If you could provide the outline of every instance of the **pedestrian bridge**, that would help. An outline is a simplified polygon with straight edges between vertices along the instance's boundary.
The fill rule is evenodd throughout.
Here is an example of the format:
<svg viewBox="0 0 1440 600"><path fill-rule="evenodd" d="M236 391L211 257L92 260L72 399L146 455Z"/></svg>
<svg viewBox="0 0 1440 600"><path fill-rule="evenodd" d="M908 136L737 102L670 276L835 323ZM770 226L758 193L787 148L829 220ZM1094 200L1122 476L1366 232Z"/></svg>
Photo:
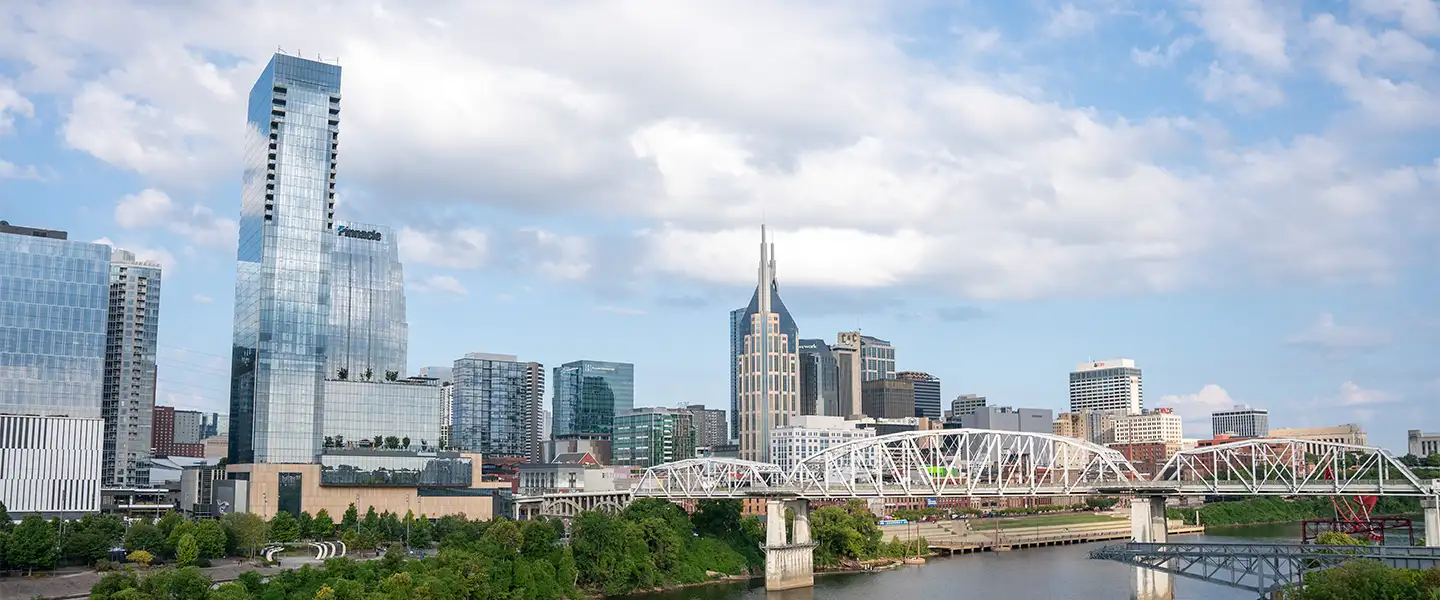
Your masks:
<svg viewBox="0 0 1440 600"><path fill-rule="evenodd" d="M675 499L772 498L824 500L896 497L968 497L1110 495L1169 496L1197 495L1316 496L1357 495L1434 497L1437 493L1437 481L1423 481L1387 451L1374 447L1290 439L1253 439L1179 452L1151 477L1142 476L1119 451L1082 440L1049 434L967 429L901 432L837 445L804 459L787 470L776 465L735 459L696 458L649 467L631 490L633 496Z"/></svg>

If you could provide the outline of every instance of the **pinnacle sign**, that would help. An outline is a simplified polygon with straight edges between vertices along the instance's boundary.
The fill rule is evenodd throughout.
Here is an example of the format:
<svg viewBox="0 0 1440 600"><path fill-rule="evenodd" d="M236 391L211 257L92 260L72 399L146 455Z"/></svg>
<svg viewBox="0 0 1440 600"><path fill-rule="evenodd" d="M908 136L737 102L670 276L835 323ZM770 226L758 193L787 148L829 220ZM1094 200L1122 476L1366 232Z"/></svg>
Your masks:
<svg viewBox="0 0 1440 600"><path fill-rule="evenodd" d="M337 227L336 231L338 235L346 237L378 241L382 239L382 235L380 232L371 230L360 230L352 229L347 226L342 225Z"/></svg>

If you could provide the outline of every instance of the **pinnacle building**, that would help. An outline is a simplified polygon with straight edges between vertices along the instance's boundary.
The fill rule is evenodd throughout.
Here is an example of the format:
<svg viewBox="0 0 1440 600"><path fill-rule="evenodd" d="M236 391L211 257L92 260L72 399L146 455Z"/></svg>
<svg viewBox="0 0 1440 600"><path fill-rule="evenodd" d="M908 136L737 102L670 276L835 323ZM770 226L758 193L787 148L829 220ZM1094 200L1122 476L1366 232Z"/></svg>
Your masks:
<svg viewBox="0 0 1440 600"><path fill-rule="evenodd" d="M490 492L472 487L479 482L479 457L440 446L444 420L441 380L431 377L408 377L404 281L395 233L389 227L336 220L335 198L341 98L339 65L276 53L250 91L238 246L227 480L215 484L213 511L249 511L270 519L277 511L341 514L359 498L378 511L402 512L416 507L433 515L463 513L485 518L492 509Z"/></svg>
<svg viewBox="0 0 1440 600"><path fill-rule="evenodd" d="M798 329L779 296L773 245L768 243L762 226L757 287L749 305L738 317L732 312L732 343L740 342L732 359L736 372L734 403L737 415L740 458L766 462L770 453L770 435L775 428L787 425L792 416L800 414L800 362ZM733 335L744 331L743 337Z"/></svg>

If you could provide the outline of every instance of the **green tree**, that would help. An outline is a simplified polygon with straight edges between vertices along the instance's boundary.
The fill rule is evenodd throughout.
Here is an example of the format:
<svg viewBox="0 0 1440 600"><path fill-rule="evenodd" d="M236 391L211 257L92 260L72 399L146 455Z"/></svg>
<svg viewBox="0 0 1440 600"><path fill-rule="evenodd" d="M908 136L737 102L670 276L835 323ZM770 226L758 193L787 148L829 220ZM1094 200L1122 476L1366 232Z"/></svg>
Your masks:
<svg viewBox="0 0 1440 600"><path fill-rule="evenodd" d="M355 503L350 503L347 508L342 517L341 525L341 529L347 531L352 530L359 524L358 515L358 511Z"/></svg>
<svg viewBox="0 0 1440 600"><path fill-rule="evenodd" d="M145 550L136 550L129 553L126 557L127 560L134 563L139 564L143 567L147 567L153 562L154 558L153 554Z"/></svg>
<svg viewBox="0 0 1440 600"><path fill-rule="evenodd" d="M165 543L165 538L158 528L148 523L140 522L132 525L124 538L124 546L128 551L143 550L153 554L158 554L163 550Z"/></svg>
<svg viewBox="0 0 1440 600"><path fill-rule="evenodd" d="M242 554L248 556L254 556L256 552L269 538L269 524L260 516L250 513L231 513L223 516L221 520L221 526L225 529L227 538L227 547L236 554Z"/></svg>
<svg viewBox="0 0 1440 600"><path fill-rule="evenodd" d="M182 535L177 544L176 557L177 564L181 566L188 566L195 565L198 561L200 553L198 544L194 535L190 533L186 533Z"/></svg>
<svg viewBox="0 0 1440 600"><path fill-rule="evenodd" d="M373 506L369 506L361 523L361 527L366 530L378 530L381 526L381 519Z"/></svg>
<svg viewBox="0 0 1440 600"><path fill-rule="evenodd" d="M175 527L188 522L183 515L172 510L167 512L156 522L156 526L164 536L168 539Z"/></svg>
<svg viewBox="0 0 1440 600"><path fill-rule="evenodd" d="M6 531L0 531L0 572L8 571L9 565L7 554L8 553L10 533Z"/></svg>
<svg viewBox="0 0 1440 600"><path fill-rule="evenodd" d="M166 541L165 548L165 554L172 557L177 555L179 543L185 535L193 535L196 526L193 522L186 520L172 527Z"/></svg>
<svg viewBox="0 0 1440 600"><path fill-rule="evenodd" d="M386 448L391 449L397 449L400 444L400 439L395 436L387 436L384 440Z"/></svg>
<svg viewBox="0 0 1440 600"><path fill-rule="evenodd" d="M0 531L10 532L14 525L3 502L0 502Z"/></svg>
<svg viewBox="0 0 1440 600"><path fill-rule="evenodd" d="M296 519L298 528L298 538L309 538L313 529L313 517L306 511L302 511Z"/></svg>
<svg viewBox="0 0 1440 600"><path fill-rule="evenodd" d="M407 436L401 438L400 446L404 448L409 448L410 444L410 438Z"/></svg>
<svg viewBox="0 0 1440 600"><path fill-rule="evenodd" d="M228 582L221 585L207 596L207 600L253 600L252 596L248 592L243 585L233 582Z"/></svg>
<svg viewBox="0 0 1440 600"><path fill-rule="evenodd" d="M12 531L7 550L7 557L11 565L26 568L28 574L32 574L35 568L50 568L54 566L56 559L57 534L52 525L36 515L27 515Z"/></svg>
<svg viewBox="0 0 1440 600"><path fill-rule="evenodd" d="M197 543L200 557L206 559L212 559L224 556L227 544L227 537L223 527L219 521L207 519L198 523L195 529L194 537Z"/></svg>
<svg viewBox="0 0 1440 600"><path fill-rule="evenodd" d="M528 520L523 522L521 529L523 539L520 553L527 558L537 559L549 556L554 552L558 537L553 527L547 522L543 520Z"/></svg>
<svg viewBox="0 0 1440 600"><path fill-rule="evenodd" d="M333 534L335 526L332 518L326 509L321 508L316 514L311 524L310 532L312 536L323 540Z"/></svg>
<svg viewBox="0 0 1440 600"><path fill-rule="evenodd" d="M276 542L289 542L296 541L300 534L300 529L299 522L288 512L283 510L276 513L269 523L270 540Z"/></svg>

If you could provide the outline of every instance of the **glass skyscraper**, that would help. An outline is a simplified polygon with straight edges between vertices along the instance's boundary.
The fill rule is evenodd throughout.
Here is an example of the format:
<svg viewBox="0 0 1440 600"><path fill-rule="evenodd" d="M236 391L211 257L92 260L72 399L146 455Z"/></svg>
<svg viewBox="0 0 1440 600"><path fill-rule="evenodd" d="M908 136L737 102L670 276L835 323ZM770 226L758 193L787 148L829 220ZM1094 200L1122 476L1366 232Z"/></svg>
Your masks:
<svg viewBox="0 0 1440 600"><path fill-rule="evenodd" d="M111 247L69 240L64 232L13 226L0 220L0 499L12 514L72 515L99 510L103 441L102 401L105 370L107 318L110 294Z"/></svg>
<svg viewBox="0 0 1440 600"><path fill-rule="evenodd" d="M737 358L744 353L744 344L745 336L749 331L750 323L747 314L748 306L732 310L729 315L730 331L730 396L729 431L733 435L738 435L740 414L739 365Z"/></svg>
<svg viewBox="0 0 1440 600"><path fill-rule="evenodd" d="M540 449L539 435L544 383L543 368L539 363L518 361L517 356L480 353L471 353L455 361L453 368L450 445L460 450L480 452L485 457L508 457L538 460Z"/></svg>
<svg viewBox="0 0 1440 600"><path fill-rule="evenodd" d="M839 372L839 365L828 343L822 339L801 339L799 343L800 369L800 415L811 415L847 416L847 411L840 407Z"/></svg>
<svg viewBox="0 0 1440 600"><path fill-rule="evenodd" d="M156 360L161 289L161 269L159 263L137 260L133 253L116 249L111 255L109 304L103 396L104 440L102 478L104 485L118 487L149 487L149 461L151 456L152 422L156 391Z"/></svg>
<svg viewBox="0 0 1440 600"><path fill-rule="evenodd" d="M340 99L341 67L276 53L249 93L237 265L231 392L229 462L314 462L319 454L331 301L330 269L335 242L334 209Z"/></svg>
<svg viewBox="0 0 1440 600"><path fill-rule="evenodd" d="M586 434L613 434L615 417L632 409L634 404L634 365L629 363L581 360L564 364L554 369L552 406L554 411L551 435Z"/></svg>
<svg viewBox="0 0 1440 600"><path fill-rule="evenodd" d="M406 320L403 269L399 260L396 236L389 227L336 221L330 272L331 302L329 338L326 350L326 377L335 377L345 368L349 380L363 380L365 371L371 371L373 380L380 380L392 372L397 378L406 372L408 329Z"/></svg>

